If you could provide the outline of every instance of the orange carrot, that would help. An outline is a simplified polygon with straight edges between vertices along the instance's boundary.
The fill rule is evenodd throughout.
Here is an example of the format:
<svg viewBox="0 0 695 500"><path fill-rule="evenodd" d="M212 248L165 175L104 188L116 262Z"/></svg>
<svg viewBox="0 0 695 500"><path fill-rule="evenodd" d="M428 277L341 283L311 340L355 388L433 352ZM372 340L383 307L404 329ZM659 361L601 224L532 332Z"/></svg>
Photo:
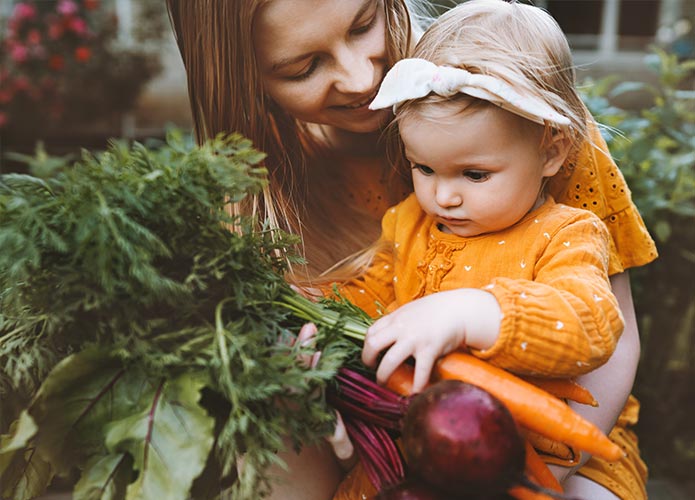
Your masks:
<svg viewBox="0 0 695 500"><path fill-rule="evenodd" d="M548 379L539 377L523 376L522 379L527 381L553 395L561 399L566 399L596 407L598 403L590 391L572 379Z"/></svg>
<svg viewBox="0 0 695 500"><path fill-rule="evenodd" d="M476 385L486 390L503 402L520 425L541 434L610 461L615 461L623 455L622 450L594 425L572 410L567 404L537 387L504 370L463 352L453 352L443 357L437 362L434 372L439 379L456 379Z"/></svg>
<svg viewBox="0 0 695 500"><path fill-rule="evenodd" d="M531 443L527 440L525 441L526 459L526 472L542 487L562 493L563 489L561 485L549 469L547 465L537 453Z"/></svg>
<svg viewBox="0 0 695 500"><path fill-rule="evenodd" d="M538 451L544 454L556 457L566 461L572 462L576 459L576 455L572 449L564 443L549 438L536 432L523 428L522 432L526 440Z"/></svg>
<svg viewBox="0 0 695 500"><path fill-rule="evenodd" d="M407 364L402 364L395 370L386 383L387 388L402 396L408 396L412 394L412 390L414 375L414 367Z"/></svg>
<svg viewBox="0 0 695 500"><path fill-rule="evenodd" d="M536 492L524 486L514 486L508 490L509 495L518 500L554 500L553 498L545 494L538 492Z"/></svg>
<svg viewBox="0 0 695 500"><path fill-rule="evenodd" d="M535 451L532 445L527 441L525 442L526 452L526 473L534 483L544 488L558 492L563 494L563 489L559 482L551 472L545 463ZM534 491L526 486L520 485L516 485L509 489L508 494L519 500L551 500L551 497L543 493Z"/></svg>

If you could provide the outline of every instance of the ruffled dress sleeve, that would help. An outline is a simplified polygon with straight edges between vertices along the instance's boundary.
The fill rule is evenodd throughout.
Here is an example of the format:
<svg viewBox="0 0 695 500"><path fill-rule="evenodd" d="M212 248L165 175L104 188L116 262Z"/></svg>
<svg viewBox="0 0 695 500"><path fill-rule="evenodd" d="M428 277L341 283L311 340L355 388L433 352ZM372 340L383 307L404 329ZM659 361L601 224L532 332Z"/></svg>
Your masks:
<svg viewBox="0 0 695 500"><path fill-rule="evenodd" d="M612 239L609 264L609 275L617 274L629 268L642 266L656 259L658 255L655 243L651 237L637 208L632 200L630 191L624 177L609 154L607 146L596 125L593 121L590 126L591 141L587 143L563 165L559 173L552 178L548 185L549 192L557 202L592 211L602 220L607 227Z"/></svg>

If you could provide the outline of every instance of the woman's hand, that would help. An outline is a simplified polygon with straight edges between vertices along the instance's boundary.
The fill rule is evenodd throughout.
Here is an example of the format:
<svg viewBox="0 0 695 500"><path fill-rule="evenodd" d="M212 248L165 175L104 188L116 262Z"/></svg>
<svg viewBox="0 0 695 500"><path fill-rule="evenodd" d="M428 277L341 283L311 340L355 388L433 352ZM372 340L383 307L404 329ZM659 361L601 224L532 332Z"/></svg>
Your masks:
<svg viewBox="0 0 695 500"><path fill-rule="evenodd" d="M414 392L419 392L427 385L435 361L440 357L462 347L469 346L479 349L490 348L498 337L502 314L495 297L489 293L479 289L459 289L430 295L406 304L375 322L367 332L361 359L367 366L374 367L381 352L385 351L377 369L377 381L383 385L395 370L410 357L415 358Z"/></svg>
<svg viewBox="0 0 695 500"><path fill-rule="evenodd" d="M337 459L343 469L348 470L355 464L356 458L354 447L349 437L342 418L339 412L336 412L336 427L332 436L327 437L326 441L330 444ZM311 345L317 332L317 327L312 323L308 323L303 325L295 341L300 343L300 345L305 346ZM321 355L321 351L316 351L310 356L301 356L300 360L306 367L314 368L318 363Z"/></svg>

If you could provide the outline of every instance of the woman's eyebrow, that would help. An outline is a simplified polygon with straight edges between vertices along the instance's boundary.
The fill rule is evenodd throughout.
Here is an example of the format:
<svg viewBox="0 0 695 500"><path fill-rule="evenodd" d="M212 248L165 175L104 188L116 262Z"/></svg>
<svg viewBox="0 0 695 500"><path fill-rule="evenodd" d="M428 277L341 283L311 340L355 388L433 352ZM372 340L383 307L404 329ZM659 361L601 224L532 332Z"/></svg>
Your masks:
<svg viewBox="0 0 695 500"><path fill-rule="evenodd" d="M281 59L272 64L270 71L275 72L282 68L299 62L311 56L311 52ZM364 14L368 10L370 6L374 4L376 0L365 0L356 13L353 18L351 25L355 24Z"/></svg>

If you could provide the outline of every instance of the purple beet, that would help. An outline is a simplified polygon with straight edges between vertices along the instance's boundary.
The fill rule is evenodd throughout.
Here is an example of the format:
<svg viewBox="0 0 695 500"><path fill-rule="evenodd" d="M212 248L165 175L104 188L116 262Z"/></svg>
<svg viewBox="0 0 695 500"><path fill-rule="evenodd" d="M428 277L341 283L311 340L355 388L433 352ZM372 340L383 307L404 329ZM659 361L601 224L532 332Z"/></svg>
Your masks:
<svg viewBox="0 0 695 500"><path fill-rule="evenodd" d="M448 380L437 383L413 398L404 421L403 432L403 443L410 470L421 477L424 481L448 493L452 497L491 497L505 492L511 485L519 483L524 476L525 458L524 444L512 416L504 404L486 391L473 385L453 380Z"/></svg>
<svg viewBox="0 0 695 500"><path fill-rule="evenodd" d="M450 496L441 492L436 491L434 487L415 478L383 490L371 500L450 500Z"/></svg>

